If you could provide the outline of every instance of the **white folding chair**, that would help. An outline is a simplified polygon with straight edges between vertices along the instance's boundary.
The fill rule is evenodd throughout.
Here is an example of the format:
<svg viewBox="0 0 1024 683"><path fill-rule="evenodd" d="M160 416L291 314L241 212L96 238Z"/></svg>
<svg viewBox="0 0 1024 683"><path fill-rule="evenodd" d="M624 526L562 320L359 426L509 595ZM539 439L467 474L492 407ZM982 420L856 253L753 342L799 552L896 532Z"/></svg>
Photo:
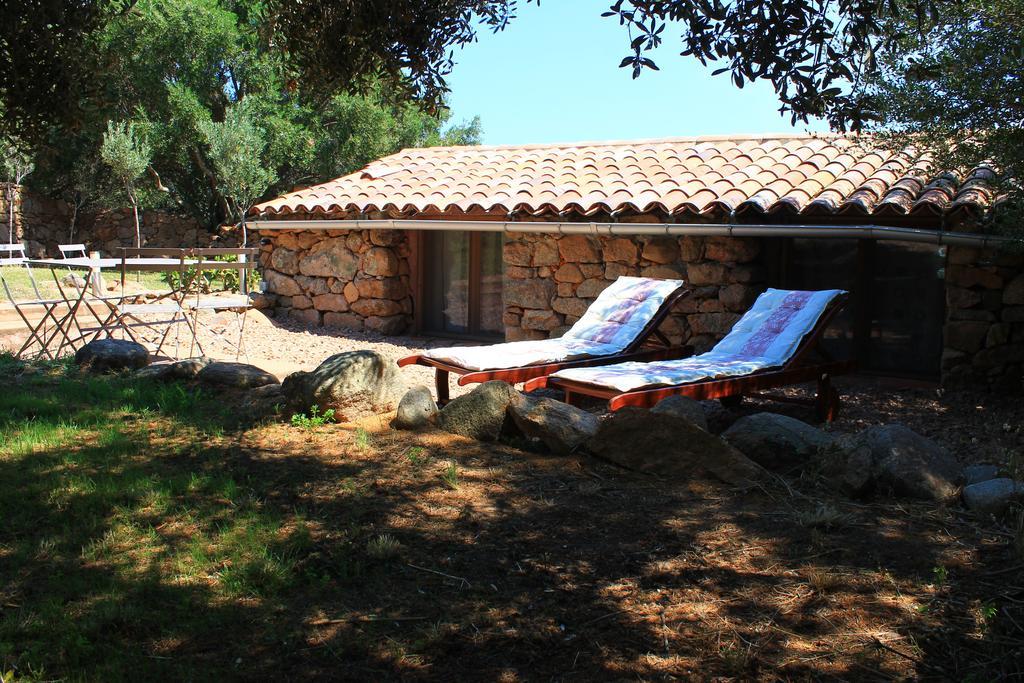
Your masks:
<svg viewBox="0 0 1024 683"><path fill-rule="evenodd" d="M7 266L23 266L28 274L29 279L37 299L43 299L35 280L31 269L27 263L27 256L24 244L16 243L10 244L0 244L0 267Z"/></svg>
<svg viewBox="0 0 1024 683"><path fill-rule="evenodd" d="M202 287L197 284L195 299L189 302L189 308L192 314L192 325L195 332L195 342L201 353L205 353L197 336L200 329L207 331L212 338L235 350L235 360L245 354L244 343L244 330L247 312L253 307L248 292L249 277L258 256L259 250L254 248L199 248L190 250L189 255L196 259L197 281L201 280L202 271L235 270L239 275L239 293L225 296L203 296ZM201 311L216 312L229 312L234 314L234 328L219 330L203 321L199 315ZM222 261L214 263L211 257L232 255L237 257L235 261Z"/></svg>
<svg viewBox="0 0 1024 683"><path fill-rule="evenodd" d="M81 257L87 257L87 249L85 244L63 244L58 246L62 259Z"/></svg>

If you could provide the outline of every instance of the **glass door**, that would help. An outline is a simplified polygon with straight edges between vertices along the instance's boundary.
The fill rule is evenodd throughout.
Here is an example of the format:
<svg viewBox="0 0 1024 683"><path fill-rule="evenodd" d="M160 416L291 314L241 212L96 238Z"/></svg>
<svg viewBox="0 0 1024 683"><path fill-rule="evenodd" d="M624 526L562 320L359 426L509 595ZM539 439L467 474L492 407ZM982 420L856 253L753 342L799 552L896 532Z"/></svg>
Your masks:
<svg viewBox="0 0 1024 683"><path fill-rule="evenodd" d="M424 331L436 334L473 337L499 337L503 335L502 275L502 233L473 233L453 231L425 233L423 270L424 274L423 319Z"/></svg>

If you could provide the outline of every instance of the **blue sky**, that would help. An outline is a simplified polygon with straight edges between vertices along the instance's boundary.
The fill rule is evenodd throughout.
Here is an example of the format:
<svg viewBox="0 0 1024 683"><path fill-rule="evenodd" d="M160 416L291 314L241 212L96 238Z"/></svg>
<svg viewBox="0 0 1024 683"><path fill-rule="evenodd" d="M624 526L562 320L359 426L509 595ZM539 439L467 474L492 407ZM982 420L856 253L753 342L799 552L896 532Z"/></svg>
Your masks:
<svg viewBox="0 0 1024 683"><path fill-rule="evenodd" d="M827 126L821 121L790 126L789 117L778 114L778 102L771 86L764 82L735 89L727 74L712 77L714 67L704 68L696 59L680 57L679 31L668 26L665 43L654 56L661 71L646 71L634 81L629 70L617 68L629 45L626 30L615 19L599 17L611 0L543 0L541 5L520 3L519 15L504 32L493 34L484 29L477 42L455 52L456 65L448 81L452 91L449 100L456 121L481 115L484 144L512 144L797 131L827 131Z"/></svg>

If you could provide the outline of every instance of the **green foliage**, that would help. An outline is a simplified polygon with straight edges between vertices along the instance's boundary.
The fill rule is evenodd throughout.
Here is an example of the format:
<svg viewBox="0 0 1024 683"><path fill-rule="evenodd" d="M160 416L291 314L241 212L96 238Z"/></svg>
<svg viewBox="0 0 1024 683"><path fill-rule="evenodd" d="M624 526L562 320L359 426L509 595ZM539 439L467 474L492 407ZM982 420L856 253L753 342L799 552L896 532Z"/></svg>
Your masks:
<svg viewBox="0 0 1024 683"><path fill-rule="evenodd" d="M146 171L152 156L152 149L139 131L137 125L131 122L119 122L109 121L100 148L100 156L116 180L122 184L130 201L135 202L134 188L137 181Z"/></svg>
<svg viewBox="0 0 1024 683"><path fill-rule="evenodd" d="M459 487L459 474L456 462L452 460L445 469L441 476L441 480L446 487L451 490L457 490Z"/></svg>
<svg viewBox="0 0 1024 683"><path fill-rule="evenodd" d="M1021 224L1024 213L1024 196L1019 180L1024 177L1024 131L1020 110L1024 95L1024 16L1024 0L972 0L946 8L941 16L920 30L911 16L890 20L893 33L902 37L892 50L880 55L878 67L860 88L871 103L873 122L868 128L880 134L881 143L892 149L911 145L931 151L934 166L963 178L984 161L998 173L987 177L994 195L1000 196L1000 203L991 217L995 230L1018 235L1024 234Z"/></svg>
<svg viewBox="0 0 1024 683"><path fill-rule="evenodd" d="M370 161L409 145L474 144L479 140L479 121L445 129L449 114L440 106L433 115L409 103L406 91L371 63L348 64L344 69L363 69L364 77L317 84L295 76L295 55L282 52L280 27L273 24L277 6L254 0L136 0L127 12L113 8L113 1L96 3L107 8L90 15L81 32L71 29L65 37L83 56L74 70L80 81L68 86L67 97L80 99L81 107L66 103L35 116L38 101L23 102L19 92L5 90L5 79L15 80L11 74L0 74L0 105L9 107L0 127L24 132L34 149L39 171L31 176L35 189L87 203L124 201L121 185L112 184L105 166L95 167L109 121L131 121L144 135L152 154L145 178L132 188L140 206L170 208L187 212L209 226L238 221L248 207L260 198L356 170ZM0 39L0 65L21 56L5 54L5 43ZM73 51L67 42L53 58L62 60ZM55 29L34 25L39 35L49 35ZM365 48L378 53L382 46L366 43ZM361 30L373 33L377 27L364 25Z"/></svg>
<svg viewBox="0 0 1024 683"><path fill-rule="evenodd" d="M291 425L308 431L334 421L335 411L329 408L320 414L318 406L314 404L310 407L310 411L309 415L302 413L297 413L292 416L291 421Z"/></svg>
<svg viewBox="0 0 1024 683"><path fill-rule="evenodd" d="M276 171L264 164L264 156L267 145L264 133L257 125L251 112L253 98L229 105L221 122L203 121L200 127L208 146L208 154L221 194L231 203L235 220L241 221L243 226L243 245L246 241L244 235L245 215L256 201L276 179Z"/></svg>

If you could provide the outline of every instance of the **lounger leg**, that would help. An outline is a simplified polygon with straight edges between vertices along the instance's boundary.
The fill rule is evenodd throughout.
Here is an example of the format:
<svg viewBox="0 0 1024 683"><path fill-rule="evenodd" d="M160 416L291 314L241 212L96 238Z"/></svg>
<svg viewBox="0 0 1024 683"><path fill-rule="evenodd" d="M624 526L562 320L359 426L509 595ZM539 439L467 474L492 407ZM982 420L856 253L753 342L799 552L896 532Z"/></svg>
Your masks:
<svg viewBox="0 0 1024 683"><path fill-rule="evenodd" d="M838 416L839 408L839 398L837 390L832 386L831 379L831 375L824 374L819 377L817 384L816 409L817 416L820 421L831 422Z"/></svg>
<svg viewBox="0 0 1024 683"><path fill-rule="evenodd" d="M441 405L446 404L449 400L449 372L441 369L435 369L435 385L437 397L437 402Z"/></svg>

